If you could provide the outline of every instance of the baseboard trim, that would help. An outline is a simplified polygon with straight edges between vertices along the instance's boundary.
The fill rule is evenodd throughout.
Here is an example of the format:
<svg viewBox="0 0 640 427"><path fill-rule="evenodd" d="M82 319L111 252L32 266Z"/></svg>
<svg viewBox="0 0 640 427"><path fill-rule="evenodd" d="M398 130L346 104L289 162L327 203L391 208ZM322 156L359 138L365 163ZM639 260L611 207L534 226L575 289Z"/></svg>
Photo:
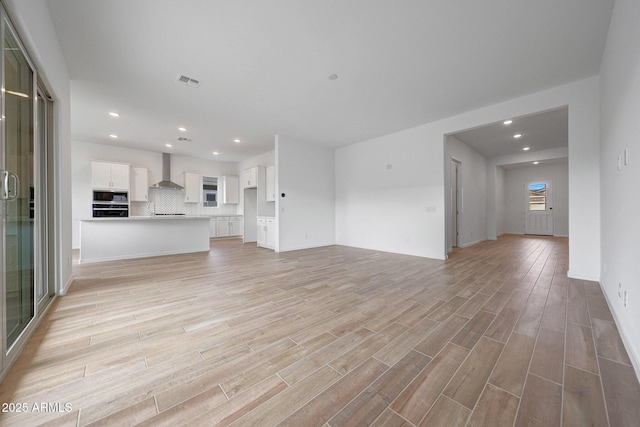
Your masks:
<svg viewBox="0 0 640 427"><path fill-rule="evenodd" d="M482 238L484 239L479 239L471 242L465 243L460 246L461 248L465 248L485 241L488 239L486 239Z"/></svg>
<svg viewBox="0 0 640 427"><path fill-rule="evenodd" d="M73 274L68 278L67 282L63 285L63 287L59 289L57 294L63 296L67 293L70 287L74 280L74 278Z"/></svg>
<svg viewBox="0 0 640 427"><path fill-rule="evenodd" d="M607 294L600 281L598 283L607 303L609 310L611 313L617 328L620 333L620 336L635 373L638 380L640 383L640 361L637 356L633 350L634 349L631 343L628 338L623 324L617 315L616 311L612 309L613 305Z"/></svg>

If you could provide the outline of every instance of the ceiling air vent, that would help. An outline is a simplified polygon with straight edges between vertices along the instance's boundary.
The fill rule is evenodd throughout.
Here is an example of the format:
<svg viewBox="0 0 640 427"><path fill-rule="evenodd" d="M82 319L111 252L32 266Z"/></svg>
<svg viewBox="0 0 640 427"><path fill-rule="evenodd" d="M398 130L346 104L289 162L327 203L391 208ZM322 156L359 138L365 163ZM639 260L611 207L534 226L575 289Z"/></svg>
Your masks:
<svg viewBox="0 0 640 427"><path fill-rule="evenodd" d="M190 142L191 140L190 138L182 137L178 137L177 140L181 142Z"/></svg>
<svg viewBox="0 0 640 427"><path fill-rule="evenodd" d="M200 85L200 81L189 77L184 75L180 75L177 80L178 82L190 87L197 87Z"/></svg>

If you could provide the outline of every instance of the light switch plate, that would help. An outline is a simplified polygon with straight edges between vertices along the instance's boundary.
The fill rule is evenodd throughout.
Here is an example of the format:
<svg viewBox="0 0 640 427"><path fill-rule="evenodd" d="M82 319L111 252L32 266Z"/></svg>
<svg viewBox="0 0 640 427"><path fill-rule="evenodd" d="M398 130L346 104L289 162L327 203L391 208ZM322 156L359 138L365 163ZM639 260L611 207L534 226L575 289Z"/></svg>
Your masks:
<svg viewBox="0 0 640 427"><path fill-rule="evenodd" d="M629 149L627 148L625 148L624 153L624 165L629 165Z"/></svg>
<svg viewBox="0 0 640 427"><path fill-rule="evenodd" d="M620 171L622 167L622 159L620 155L618 155L617 164L618 171Z"/></svg>

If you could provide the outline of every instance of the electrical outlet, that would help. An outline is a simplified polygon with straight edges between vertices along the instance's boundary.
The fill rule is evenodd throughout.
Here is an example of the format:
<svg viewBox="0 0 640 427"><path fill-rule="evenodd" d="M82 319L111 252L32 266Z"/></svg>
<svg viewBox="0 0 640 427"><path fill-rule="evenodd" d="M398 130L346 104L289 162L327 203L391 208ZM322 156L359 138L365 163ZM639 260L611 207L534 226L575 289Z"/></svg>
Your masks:
<svg viewBox="0 0 640 427"><path fill-rule="evenodd" d="M623 297L623 293L622 284L623 283L619 282L618 291L618 296L621 300Z"/></svg>

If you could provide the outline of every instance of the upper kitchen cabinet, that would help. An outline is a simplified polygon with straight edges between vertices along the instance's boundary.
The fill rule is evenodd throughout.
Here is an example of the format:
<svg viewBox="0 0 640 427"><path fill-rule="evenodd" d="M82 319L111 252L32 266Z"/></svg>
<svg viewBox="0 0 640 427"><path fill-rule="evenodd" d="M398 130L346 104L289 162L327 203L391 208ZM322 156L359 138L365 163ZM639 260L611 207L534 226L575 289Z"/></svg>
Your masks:
<svg viewBox="0 0 640 427"><path fill-rule="evenodd" d="M270 166L266 168L266 187L265 185L266 191L265 196L267 202L273 202L276 200L275 195L276 190L275 189L275 166Z"/></svg>
<svg viewBox="0 0 640 427"><path fill-rule="evenodd" d="M130 200L133 201L144 202L148 201L149 185L148 173L148 169L144 168L136 167L131 167L131 183Z"/></svg>
<svg viewBox="0 0 640 427"><path fill-rule="evenodd" d="M247 169L243 171L241 176L242 184L242 188L253 188L257 187L258 175L258 167L252 167L254 168Z"/></svg>
<svg viewBox="0 0 640 427"><path fill-rule="evenodd" d="M130 187L130 165L104 162L91 162L92 170L92 187L96 189L124 190L128 191Z"/></svg>
<svg viewBox="0 0 640 427"><path fill-rule="evenodd" d="M198 203L202 200L200 198L201 190L200 175L193 173L185 172L184 187L184 201L187 203Z"/></svg>
<svg viewBox="0 0 640 427"><path fill-rule="evenodd" d="M223 204L239 204L239 178L236 176L223 176Z"/></svg>

